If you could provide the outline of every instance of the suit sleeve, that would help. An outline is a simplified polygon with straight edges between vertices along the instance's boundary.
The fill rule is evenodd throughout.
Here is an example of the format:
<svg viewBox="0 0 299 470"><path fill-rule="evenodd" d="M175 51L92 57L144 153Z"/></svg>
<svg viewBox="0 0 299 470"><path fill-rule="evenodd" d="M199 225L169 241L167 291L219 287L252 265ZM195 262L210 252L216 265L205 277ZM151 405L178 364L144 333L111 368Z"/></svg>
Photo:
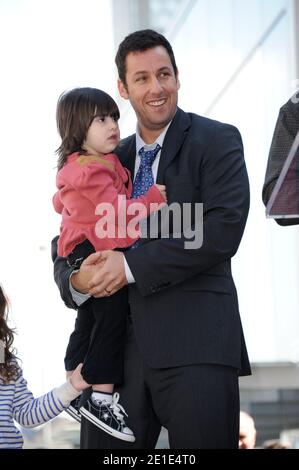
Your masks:
<svg viewBox="0 0 299 470"><path fill-rule="evenodd" d="M268 160L264 184L262 194L264 204L267 205L275 185L278 179L285 161L291 148L299 127L299 121L294 112L295 109L293 104L289 101L286 105L281 108L277 121L271 144ZM299 219L275 219L278 224L282 226L286 226L299 224Z"/></svg>
<svg viewBox="0 0 299 470"><path fill-rule="evenodd" d="M237 129L228 125L222 125L213 135L203 157L202 167L200 176L201 186L201 200L203 204L203 242L200 248L192 249L187 249L185 244L187 240L183 233L179 238L160 238L141 245L138 249L125 252L126 259L134 277L138 288L142 295L152 294L159 285L159 290L178 284L211 268L233 257L237 250L243 234L249 210L249 183L243 153L242 139ZM196 155L197 145L193 143L192 152Z"/></svg>
<svg viewBox="0 0 299 470"><path fill-rule="evenodd" d="M62 299L67 307L74 309L78 309L78 305L74 301L69 288L69 282L70 276L74 269L67 264L67 258L59 257L57 253L57 242L59 237L57 236L52 240L51 247L51 252L52 260L54 264L54 278L59 290Z"/></svg>

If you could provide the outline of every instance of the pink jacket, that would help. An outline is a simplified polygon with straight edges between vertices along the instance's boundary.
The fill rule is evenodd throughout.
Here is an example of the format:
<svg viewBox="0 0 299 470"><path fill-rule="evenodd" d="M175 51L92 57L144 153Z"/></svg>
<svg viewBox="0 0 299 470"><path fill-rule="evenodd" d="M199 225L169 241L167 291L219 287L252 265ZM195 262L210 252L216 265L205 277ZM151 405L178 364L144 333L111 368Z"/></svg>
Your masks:
<svg viewBox="0 0 299 470"><path fill-rule="evenodd" d="M56 182L58 190L53 198L53 204L56 211L62 215L62 220L58 245L58 255L64 257L68 256L72 252L76 245L88 239L97 251L108 249L125 248L133 244L140 235L138 222L157 209L159 205L166 202L155 185L151 187L147 193L137 199L130 199L132 192L132 183L129 170L123 167L115 154L110 154L103 157L81 155L78 153L74 153L69 156L66 164L57 174ZM134 227L133 232L128 230L128 224ZM105 208L109 209L108 213Z"/></svg>

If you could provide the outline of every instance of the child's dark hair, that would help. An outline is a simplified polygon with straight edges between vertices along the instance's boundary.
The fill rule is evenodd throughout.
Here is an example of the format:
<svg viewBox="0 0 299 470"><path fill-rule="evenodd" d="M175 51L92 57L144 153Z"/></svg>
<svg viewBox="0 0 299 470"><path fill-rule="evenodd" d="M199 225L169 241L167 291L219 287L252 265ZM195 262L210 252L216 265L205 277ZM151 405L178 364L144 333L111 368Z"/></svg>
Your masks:
<svg viewBox="0 0 299 470"><path fill-rule="evenodd" d="M15 360L14 351L12 347L14 336L13 330L8 327L7 323L8 307L8 303L2 288L0 285L0 348L4 347L4 363L0 363L0 376L2 380L6 383L13 379L17 378L18 372L18 368L17 364ZM0 351L2 353L3 351Z"/></svg>
<svg viewBox="0 0 299 470"><path fill-rule="evenodd" d="M85 87L86 88L76 88L65 92L60 95L57 106L56 117L58 131L62 140L61 144L56 151L58 155L58 169L62 168L66 162L68 156L74 152L78 152L86 154L82 147L88 130L95 116L110 116L118 120L120 116L119 109L112 97L103 91L98 89Z"/></svg>
<svg viewBox="0 0 299 470"><path fill-rule="evenodd" d="M118 71L119 78L125 86L127 86L126 79L126 58L129 53L134 52L147 51L145 50L151 49L158 46L163 46L166 50L169 56L174 70L175 76L177 76L178 71L172 47L168 40L164 36L157 32L150 29L146 29L131 33L123 40L119 46L115 59L115 61Z"/></svg>

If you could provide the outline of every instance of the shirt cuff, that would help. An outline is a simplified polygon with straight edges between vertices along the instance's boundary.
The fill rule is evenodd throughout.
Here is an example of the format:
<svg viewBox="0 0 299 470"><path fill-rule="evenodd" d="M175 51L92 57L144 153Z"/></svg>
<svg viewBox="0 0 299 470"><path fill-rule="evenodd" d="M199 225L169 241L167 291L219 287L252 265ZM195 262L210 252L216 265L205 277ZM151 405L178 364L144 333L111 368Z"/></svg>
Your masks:
<svg viewBox="0 0 299 470"><path fill-rule="evenodd" d="M71 283L71 278L73 274L78 272L78 270L73 270L69 278L69 287L71 295L73 300L79 308L86 300L87 300L92 296L89 294L84 294L79 292L75 290Z"/></svg>
<svg viewBox="0 0 299 470"><path fill-rule="evenodd" d="M69 379L68 381L59 387L58 387L53 390L53 394L58 398L64 407L68 407L71 401L78 397L82 392L75 389L71 383Z"/></svg>
<svg viewBox="0 0 299 470"><path fill-rule="evenodd" d="M126 260L125 255L124 257L124 263L125 273L127 280L128 284L135 283L135 280L130 268ZM75 299L74 300L75 302Z"/></svg>

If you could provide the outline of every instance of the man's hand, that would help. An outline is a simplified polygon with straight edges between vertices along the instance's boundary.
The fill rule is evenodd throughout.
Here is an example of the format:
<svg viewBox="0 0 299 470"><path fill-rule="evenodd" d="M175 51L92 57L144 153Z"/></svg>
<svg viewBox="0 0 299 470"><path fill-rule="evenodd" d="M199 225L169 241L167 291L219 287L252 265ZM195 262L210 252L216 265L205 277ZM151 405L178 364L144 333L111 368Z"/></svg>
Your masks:
<svg viewBox="0 0 299 470"><path fill-rule="evenodd" d="M89 285L88 293L97 298L110 296L127 284L127 281L125 273L124 260L124 256L122 252L108 250L101 252L100 258L95 256L99 254L97 252L89 257L91 262L93 261L92 257L94 257L95 267L94 273Z"/></svg>
<svg viewBox="0 0 299 470"><path fill-rule="evenodd" d="M97 270L102 261L102 256L100 251L91 255L85 259L82 263L78 272L73 274L70 279L72 285L74 289L78 292L85 294L89 293L89 286L90 282Z"/></svg>

